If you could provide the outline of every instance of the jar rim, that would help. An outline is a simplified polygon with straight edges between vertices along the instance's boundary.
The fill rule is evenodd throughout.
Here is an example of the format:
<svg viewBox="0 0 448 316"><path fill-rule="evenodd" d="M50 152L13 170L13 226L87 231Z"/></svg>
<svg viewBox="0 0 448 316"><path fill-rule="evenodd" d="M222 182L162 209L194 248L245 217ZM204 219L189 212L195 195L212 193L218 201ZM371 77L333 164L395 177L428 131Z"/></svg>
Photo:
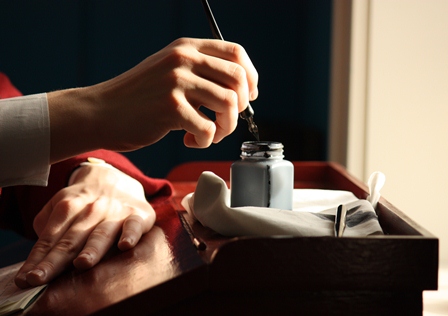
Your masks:
<svg viewBox="0 0 448 316"><path fill-rule="evenodd" d="M277 159L279 158L283 158L283 144L279 142L271 141L247 141L243 143L241 149L241 158L255 158L259 159L261 158L268 159L273 158Z"/></svg>
<svg viewBox="0 0 448 316"><path fill-rule="evenodd" d="M281 142L271 141L244 141L242 145L241 150L248 150L246 149L261 151L263 151L282 150L284 146Z"/></svg>

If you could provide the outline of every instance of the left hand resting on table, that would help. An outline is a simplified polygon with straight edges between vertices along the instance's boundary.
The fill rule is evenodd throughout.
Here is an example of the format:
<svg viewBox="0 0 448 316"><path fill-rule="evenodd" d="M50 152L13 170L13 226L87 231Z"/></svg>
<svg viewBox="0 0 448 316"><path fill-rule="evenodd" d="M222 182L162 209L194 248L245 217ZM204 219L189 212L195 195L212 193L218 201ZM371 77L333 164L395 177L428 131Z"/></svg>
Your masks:
<svg viewBox="0 0 448 316"><path fill-rule="evenodd" d="M103 166L89 165L80 168L73 180L73 184L59 191L43 208L34 220L34 228L39 238L15 279L16 285L23 288L45 284L52 280L72 264L78 269L82 270L90 268L97 264L121 234L118 243L119 250L126 250L135 246L143 234L147 232L153 227L155 220L155 213L151 205L146 201L144 191L140 183L127 175L116 169Z"/></svg>

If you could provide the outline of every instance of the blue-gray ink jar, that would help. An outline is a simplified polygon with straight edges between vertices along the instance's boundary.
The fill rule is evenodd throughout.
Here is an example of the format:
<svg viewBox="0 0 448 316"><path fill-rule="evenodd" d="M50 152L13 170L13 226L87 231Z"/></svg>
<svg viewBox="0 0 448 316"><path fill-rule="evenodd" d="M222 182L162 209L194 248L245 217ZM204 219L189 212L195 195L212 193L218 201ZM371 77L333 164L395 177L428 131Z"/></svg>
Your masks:
<svg viewBox="0 0 448 316"><path fill-rule="evenodd" d="M250 206L265 207L292 210L293 206L294 170L294 166L290 161L284 160L283 149L283 144L279 142L265 141L249 141L243 143L241 149L241 160L234 162L231 167L230 185L231 195L231 207Z"/></svg>

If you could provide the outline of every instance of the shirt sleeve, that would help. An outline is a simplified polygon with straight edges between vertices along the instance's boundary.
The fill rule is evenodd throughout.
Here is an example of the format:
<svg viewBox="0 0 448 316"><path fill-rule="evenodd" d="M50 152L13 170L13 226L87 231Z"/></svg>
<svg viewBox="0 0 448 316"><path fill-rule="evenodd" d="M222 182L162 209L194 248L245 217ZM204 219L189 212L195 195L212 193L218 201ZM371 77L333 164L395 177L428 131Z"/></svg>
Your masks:
<svg viewBox="0 0 448 316"><path fill-rule="evenodd" d="M0 100L0 187L5 187L15 185L30 185L47 186L50 168L49 160L50 146L50 127L47 95L43 93L32 95L12 98Z"/></svg>

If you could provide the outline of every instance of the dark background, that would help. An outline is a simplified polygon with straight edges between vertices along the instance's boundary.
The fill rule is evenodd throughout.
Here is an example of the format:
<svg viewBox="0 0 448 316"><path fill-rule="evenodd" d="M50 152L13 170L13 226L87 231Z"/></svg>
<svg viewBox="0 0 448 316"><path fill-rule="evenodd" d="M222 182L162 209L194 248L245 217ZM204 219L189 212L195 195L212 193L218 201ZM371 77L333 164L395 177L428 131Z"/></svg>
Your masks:
<svg viewBox="0 0 448 316"><path fill-rule="evenodd" d="M0 0L0 68L24 94L29 94L89 85L103 81L122 73L179 37L212 38L211 32L201 4L199 0L125 0L62 0ZM208 0L225 39L243 44L259 73L259 98L252 103L262 139L282 142L285 146L285 158L289 160L327 160L327 151L331 18L331 0ZM244 121L240 120L237 130L223 141L206 149L189 149L184 147L182 142L183 132L173 132L155 145L130 153L124 153L149 176L162 177L174 166L182 162L194 160L239 160L241 142L252 139Z"/></svg>

